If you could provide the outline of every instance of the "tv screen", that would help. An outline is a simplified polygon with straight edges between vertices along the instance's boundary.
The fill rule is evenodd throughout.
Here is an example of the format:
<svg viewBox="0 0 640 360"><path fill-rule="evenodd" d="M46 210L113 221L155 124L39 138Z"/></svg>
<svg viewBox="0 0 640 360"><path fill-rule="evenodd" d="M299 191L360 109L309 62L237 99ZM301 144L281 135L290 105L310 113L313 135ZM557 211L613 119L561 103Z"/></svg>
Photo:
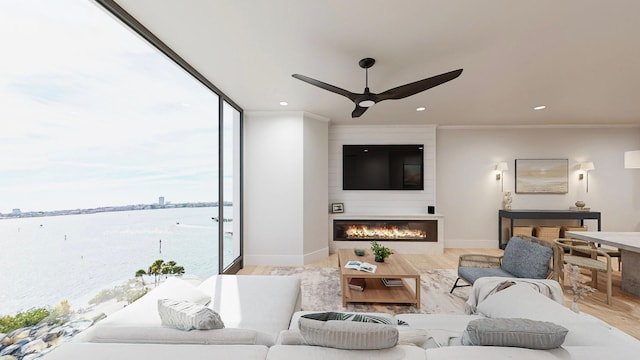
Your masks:
<svg viewBox="0 0 640 360"><path fill-rule="evenodd" d="M424 190L424 168L423 164L424 154L424 144L413 144L409 145L343 145L343 190Z"/></svg>

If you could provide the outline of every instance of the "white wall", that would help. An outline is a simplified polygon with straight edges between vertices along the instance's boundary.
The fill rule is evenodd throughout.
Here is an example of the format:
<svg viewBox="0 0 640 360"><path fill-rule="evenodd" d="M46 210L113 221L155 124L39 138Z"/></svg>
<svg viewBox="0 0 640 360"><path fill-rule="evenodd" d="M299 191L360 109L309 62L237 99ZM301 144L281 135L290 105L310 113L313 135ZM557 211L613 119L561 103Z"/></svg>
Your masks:
<svg viewBox="0 0 640 360"><path fill-rule="evenodd" d="M334 125L329 128L329 203L339 202L344 203L345 213L358 214L426 214L428 205L435 205L436 199L436 165L435 161L436 141L436 128L432 125L419 125L409 126L400 125L388 126L374 125L338 126ZM424 190L406 191L342 191L342 146L346 144L424 144Z"/></svg>
<svg viewBox="0 0 640 360"><path fill-rule="evenodd" d="M329 220L326 205L327 194L326 152L328 120L299 112L245 112L244 121L244 259L246 265L298 265L328 256L327 232L325 224ZM316 237L321 237L326 240L320 246ZM315 218L323 226L318 226L311 218ZM316 162L321 171L311 165Z"/></svg>
<svg viewBox="0 0 640 360"><path fill-rule="evenodd" d="M320 260L328 256L328 230L326 226L328 219L327 199L328 195L328 121L316 118L305 112L304 117L304 187L303 192L304 214L304 264Z"/></svg>
<svg viewBox="0 0 640 360"><path fill-rule="evenodd" d="M501 207L500 182L495 180L495 164L501 161L509 162L509 170L504 173L504 190L514 192L514 160L529 158L565 158L569 160L569 193L556 195L513 194L512 209L567 209L578 200L584 200L592 210L602 212L602 223L604 231L640 231L640 169L623 169L623 151L640 149L640 127L492 127L378 126L329 126L324 119L303 113L245 113L245 147L244 220L245 264L299 265L325 257L328 252L328 207L331 202L344 202L346 214L391 214L426 213L426 205L436 205L436 213L444 216L444 247L497 247L497 212ZM342 144L378 144L425 143L425 191L341 191L341 154ZM577 163L593 160L596 169L589 174L589 192L585 193L585 183L578 181ZM586 221L593 228L596 222Z"/></svg>
<svg viewBox="0 0 640 360"><path fill-rule="evenodd" d="M501 208L502 195L499 181L495 180L495 166L497 162L506 161L510 169L504 173L504 190L513 193L512 209L567 209L578 200L584 200L591 210L602 212L602 231L640 231L640 170L623 169L623 152L629 150L640 149L640 127L607 127L487 128L441 127L437 129L437 184L438 212L446 215L445 230L445 247L497 247L498 225L497 211ZM532 194L515 194L515 159L527 159L564 158L569 160L569 193L548 195ZM585 192L585 181L578 181L578 164L584 161L593 161L596 169L589 173L589 193ZM590 223L590 228L594 230L595 223Z"/></svg>

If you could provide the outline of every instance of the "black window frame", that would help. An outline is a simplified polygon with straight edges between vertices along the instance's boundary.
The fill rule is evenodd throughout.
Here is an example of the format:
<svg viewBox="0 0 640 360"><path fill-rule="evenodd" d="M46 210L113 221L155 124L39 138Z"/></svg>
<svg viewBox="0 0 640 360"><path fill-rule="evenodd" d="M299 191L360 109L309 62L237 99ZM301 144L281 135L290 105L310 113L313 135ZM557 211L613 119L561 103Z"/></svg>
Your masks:
<svg viewBox="0 0 640 360"><path fill-rule="evenodd" d="M218 274L234 274L243 268L244 246L242 226L243 210L243 122L244 110L192 66L113 0L94 0L124 24L139 35L211 91L218 96L218 170L218 194L219 204L217 218L223 220L223 208L222 203L224 186L223 181L223 124L223 103L227 103L240 113L240 130L239 139L240 159L239 168L240 184L238 204L240 208L240 218L233 221L239 221L240 232L239 236L240 246L240 254L230 265L224 268L223 253L224 226L218 226Z"/></svg>

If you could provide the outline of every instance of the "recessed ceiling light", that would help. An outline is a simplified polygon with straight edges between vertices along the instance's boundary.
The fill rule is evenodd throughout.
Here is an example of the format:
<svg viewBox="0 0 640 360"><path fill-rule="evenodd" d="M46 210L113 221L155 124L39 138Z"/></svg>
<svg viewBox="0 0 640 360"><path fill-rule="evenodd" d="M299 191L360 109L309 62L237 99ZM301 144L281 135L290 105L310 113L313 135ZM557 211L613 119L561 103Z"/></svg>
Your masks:
<svg viewBox="0 0 640 360"><path fill-rule="evenodd" d="M415 109L417 110L416 111L420 112L426 110L426 108L424 107L419 107Z"/></svg>
<svg viewBox="0 0 640 360"><path fill-rule="evenodd" d="M288 104L289 103L285 101L281 101L279 104L282 106L287 106Z"/></svg>
<svg viewBox="0 0 640 360"><path fill-rule="evenodd" d="M546 108L546 106L544 105L539 105L541 106L537 106L532 109L536 110L542 110Z"/></svg>

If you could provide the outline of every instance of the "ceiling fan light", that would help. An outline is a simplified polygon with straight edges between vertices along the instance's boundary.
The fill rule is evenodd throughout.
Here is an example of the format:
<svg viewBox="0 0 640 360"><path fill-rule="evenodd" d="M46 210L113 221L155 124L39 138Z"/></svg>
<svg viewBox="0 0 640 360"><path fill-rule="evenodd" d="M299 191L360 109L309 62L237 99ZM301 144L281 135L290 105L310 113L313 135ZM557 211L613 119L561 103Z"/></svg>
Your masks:
<svg viewBox="0 0 640 360"><path fill-rule="evenodd" d="M376 103L372 100L363 100L358 103L358 106L366 108L373 106Z"/></svg>

